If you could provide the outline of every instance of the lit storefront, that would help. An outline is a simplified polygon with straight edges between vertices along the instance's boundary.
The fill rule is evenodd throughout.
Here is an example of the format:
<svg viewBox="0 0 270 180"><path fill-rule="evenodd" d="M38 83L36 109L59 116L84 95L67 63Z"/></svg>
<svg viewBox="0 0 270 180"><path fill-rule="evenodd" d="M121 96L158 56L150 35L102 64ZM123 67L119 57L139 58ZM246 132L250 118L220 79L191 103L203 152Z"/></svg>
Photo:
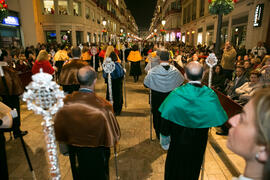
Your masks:
<svg viewBox="0 0 270 180"><path fill-rule="evenodd" d="M19 47L22 45L21 40L21 34L19 16L18 18L18 13L14 12L9 12L9 16L3 20L3 21L0 25L0 46L3 47L10 47L12 46Z"/></svg>

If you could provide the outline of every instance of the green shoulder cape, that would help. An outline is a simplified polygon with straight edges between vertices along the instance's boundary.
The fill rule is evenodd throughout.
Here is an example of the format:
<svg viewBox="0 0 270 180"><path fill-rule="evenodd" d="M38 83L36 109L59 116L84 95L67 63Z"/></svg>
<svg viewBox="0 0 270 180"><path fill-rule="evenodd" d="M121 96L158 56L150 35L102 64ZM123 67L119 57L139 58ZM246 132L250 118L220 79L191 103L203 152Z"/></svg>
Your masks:
<svg viewBox="0 0 270 180"><path fill-rule="evenodd" d="M218 98L214 91L206 86L201 87L197 87L192 85L188 83L188 84L179 87L172 91L169 95L164 101L161 105L159 109L163 118L179 125L190 128L206 128L219 126L225 123L228 119L227 115L220 103Z"/></svg>

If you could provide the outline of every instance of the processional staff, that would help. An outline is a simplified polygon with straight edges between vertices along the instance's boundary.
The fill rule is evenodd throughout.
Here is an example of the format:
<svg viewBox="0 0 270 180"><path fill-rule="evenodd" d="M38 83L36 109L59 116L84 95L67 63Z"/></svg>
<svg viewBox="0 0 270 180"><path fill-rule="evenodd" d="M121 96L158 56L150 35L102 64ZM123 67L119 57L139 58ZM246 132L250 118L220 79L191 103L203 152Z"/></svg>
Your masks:
<svg viewBox="0 0 270 180"><path fill-rule="evenodd" d="M96 66L95 61L95 56L97 53L97 48L96 47L92 47L91 49L91 53L93 56L93 68L95 69Z"/></svg>
<svg viewBox="0 0 270 180"><path fill-rule="evenodd" d="M115 64L110 57L106 57L108 58L105 58L103 65L102 65L104 72L108 74L108 85L109 95L109 99L112 105L113 105L112 87L111 77L111 73L115 70ZM116 145L114 145L114 152L115 162L116 174L116 178L117 180L120 179L120 178L118 174L117 157Z"/></svg>
<svg viewBox="0 0 270 180"><path fill-rule="evenodd" d="M40 73L33 75L32 78L33 81L26 87L27 91L23 95L23 100L27 102L28 110L33 110L37 114L43 115L44 121L40 124L43 126L43 130L45 137L46 144L48 156L48 160L50 165L50 175L52 180L60 180L61 176L59 167L56 142L55 139L54 128L52 118L52 116L64 105L63 101L64 97L64 91L60 90L58 85L51 79L53 78L50 74L44 73L42 69L40 69Z"/></svg>
<svg viewBox="0 0 270 180"><path fill-rule="evenodd" d="M214 53L213 53L209 54L209 55L206 60L206 64L210 67L209 72L208 87L211 88L212 82L213 67L216 65L217 65L218 60ZM204 157L202 167L201 180L205 179L204 178L205 164L205 154Z"/></svg>
<svg viewBox="0 0 270 180"><path fill-rule="evenodd" d="M152 106L152 91L149 87L149 95L150 109L150 140L152 140L152 136L153 122ZM149 62L147 63L150 63L148 72L149 74L152 67L152 56L150 53ZM150 88L151 86L151 77L150 79Z"/></svg>
<svg viewBox="0 0 270 180"><path fill-rule="evenodd" d="M127 108L127 104L126 91L126 68L125 55L125 51L126 49L124 44L121 49L123 54L122 58L123 60L123 67L125 71L124 78L124 87L123 85L124 91L124 98L125 102L124 100L125 106L125 108Z"/></svg>

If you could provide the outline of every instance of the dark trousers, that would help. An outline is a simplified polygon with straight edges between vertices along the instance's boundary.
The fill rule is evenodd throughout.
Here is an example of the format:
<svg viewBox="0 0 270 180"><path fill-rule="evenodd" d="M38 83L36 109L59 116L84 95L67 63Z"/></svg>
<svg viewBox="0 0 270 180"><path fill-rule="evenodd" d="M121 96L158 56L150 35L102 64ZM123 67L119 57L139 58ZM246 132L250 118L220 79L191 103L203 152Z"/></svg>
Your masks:
<svg viewBox="0 0 270 180"><path fill-rule="evenodd" d="M12 95L10 96L5 95L1 96L3 100L3 103L10 107L12 109L16 108L18 115L18 117L14 118L13 119L13 124L12 128L13 134L19 134L20 132L20 124L21 126L20 117L20 103L19 96L17 95Z"/></svg>
<svg viewBox="0 0 270 180"><path fill-rule="evenodd" d="M97 147L93 148L87 147L81 147L69 146L69 155L71 166L73 178L75 180L109 180L109 164L110 152L110 148L106 147Z"/></svg>
<svg viewBox="0 0 270 180"><path fill-rule="evenodd" d="M153 125L155 130L156 136L159 140L160 135L160 131L162 123L161 113L159 112L159 108L160 106L169 94L171 92L164 93L152 90L151 89L152 93L152 98L151 96L152 102L152 107L153 121Z"/></svg>
<svg viewBox="0 0 270 180"><path fill-rule="evenodd" d="M113 108L114 112L116 115L120 115L121 111L122 111L123 101L123 78L120 78L116 79L112 79L112 88L113 104ZM109 88L107 83L107 89L106 98L109 102L110 99L109 98Z"/></svg>
<svg viewBox="0 0 270 180"><path fill-rule="evenodd" d="M6 180L10 179L9 178L8 175L8 171L7 160L6 156L5 141L4 132L1 132L0 130L0 175L1 179Z"/></svg>

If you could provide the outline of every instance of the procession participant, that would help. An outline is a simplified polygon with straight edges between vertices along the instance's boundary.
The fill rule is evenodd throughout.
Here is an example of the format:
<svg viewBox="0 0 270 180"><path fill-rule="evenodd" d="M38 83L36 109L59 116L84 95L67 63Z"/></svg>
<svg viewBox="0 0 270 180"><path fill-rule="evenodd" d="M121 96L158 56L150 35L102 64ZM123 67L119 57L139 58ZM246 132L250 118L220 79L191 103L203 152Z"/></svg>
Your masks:
<svg viewBox="0 0 270 180"><path fill-rule="evenodd" d="M20 99L19 97L24 91L21 81L16 71L12 70L14 69L8 66L8 62L11 61L9 52L3 49L2 48L0 58L0 62L1 62L7 65L1 67L3 69L4 77L0 78L0 95L4 104L8 106L12 109L16 108L18 115L19 116L13 119L13 124L12 129L14 137L15 138L26 135L29 132L25 131L21 131L20 128L21 124L20 115Z"/></svg>
<svg viewBox="0 0 270 180"><path fill-rule="evenodd" d="M68 54L66 50L66 45L64 44L62 44L60 48L61 49L57 51L54 57L55 67L56 65L57 69L56 78L58 79L60 75L63 65L65 62L65 61L69 60L69 58Z"/></svg>
<svg viewBox="0 0 270 180"><path fill-rule="evenodd" d="M89 51L89 47L88 46L84 46L82 50L81 60L87 61L90 66L91 56Z"/></svg>
<svg viewBox="0 0 270 180"><path fill-rule="evenodd" d="M108 46L106 50L106 52L104 58L105 60L108 56L109 58L111 54L113 52L115 52L115 48L112 46ZM117 58L117 62L120 63L121 63L121 61L117 54L116 53Z"/></svg>
<svg viewBox="0 0 270 180"><path fill-rule="evenodd" d="M169 64L169 52L167 51L161 51L160 54L160 64L151 69L148 73L144 80L144 84L146 87L151 89L152 91L150 99L152 100L151 104L152 106L153 120L154 128L156 133L156 137L159 139L160 130L161 122L160 111L159 113L158 109L164 100L169 94L169 93L177 87L178 87L184 82L184 78L182 74L172 65Z"/></svg>
<svg viewBox="0 0 270 180"><path fill-rule="evenodd" d="M181 86L170 93L168 97L164 100L159 109L161 116L163 118L161 129L160 140L162 147L168 150L165 167L165 180L174 180L178 179L189 180L197 180L199 176L208 137L208 131L210 127L215 127L223 124L228 119L226 113L222 107L217 96L213 90L208 87L201 84L201 81L203 73L203 68L197 61L191 61L185 68L185 76L189 82L185 85Z"/></svg>
<svg viewBox="0 0 270 180"><path fill-rule="evenodd" d="M131 62L130 76L133 76L134 80L134 82L137 82L139 80L139 76L142 74L140 65L140 61L143 59L138 49L138 46L137 45L133 45L131 52L130 52L128 57L127 60Z"/></svg>
<svg viewBox="0 0 270 180"><path fill-rule="evenodd" d="M115 70L111 73L112 85L112 91L113 103L113 107L115 115L120 115L120 114L122 110L123 100L123 85L124 71L120 63L117 62L118 58L115 52L111 52L110 57L115 64ZM106 99L109 100L109 91L108 78L108 74L103 71L103 76L107 85Z"/></svg>
<svg viewBox="0 0 270 180"><path fill-rule="evenodd" d="M77 78L77 73L80 68L84 66L87 66L88 64L86 61L80 60L81 55L81 51L79 47L76 47L71 50L72 56L73 57L71 61L70 61L65 64L64 65L61 71L58 82L63 88L64 92L70 94L74 91L77 91L79 88L80 87L79 82Z"/></svg>
<svg viewBox="0 0 270 180"><path fill-rule="evenodd" d="M158 65L159 65L160 57L159 59L158 52L158 47L156 44L153 49L153 52L149 53L149 54L145 61L147 64L144 70L147 72L152 68ZM150 61L151 63L148 62Z"/></svg>
<svg viewBox="0 0 270 180"><path fill-rule="evenodd" d="M109 180L109 169L110 147L114 146L119 142L120 136L120 129L117 121L113 113L113 109L109 102L100 97L95 94L94 90L97 79L97 74L93 68L89 66L84 66L78 70L78 80L80 84L80 88L78 92L74 92L70 95L67 95L65 99L63 108L58 111L55 117L54 124L56 140L64 144L68 145L69 155L72 170L73 178L78 179Z"/></svg>

